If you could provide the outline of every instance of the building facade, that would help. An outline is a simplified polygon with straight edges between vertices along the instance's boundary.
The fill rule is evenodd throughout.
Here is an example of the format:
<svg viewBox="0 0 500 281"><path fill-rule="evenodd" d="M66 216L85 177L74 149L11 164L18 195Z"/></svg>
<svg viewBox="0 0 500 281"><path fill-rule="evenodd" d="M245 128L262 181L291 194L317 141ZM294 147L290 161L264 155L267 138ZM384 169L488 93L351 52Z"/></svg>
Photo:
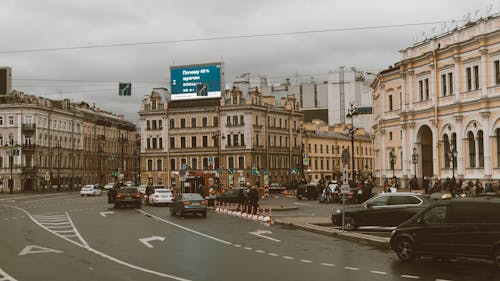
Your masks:
<svg viewBox="0 0 500 281"><path fill-rule="evenodd" d="M299 175L293 172L301 160L301 144L300 129L303 116L294 97L279 99L279 104L274 97L265 97L255 89L251 89L246 96L237 87L226 91L222 99L207 99L167 102L158 91L154 91L150 96L143 100L139 113L141 120L141 136L142 140L141 151L141 167L142 183L169 185L178 189L182 187L194 177L210 177L213 183L225 187L249 184L262 186L271 182L288 183L297 179ZM154 122L162 124L161 129L148 129L148 122L153 127Z"/></svg>
<svg viewBox="0 0 500 281"><path fill-rule="evenodd" d="M20 92L13 91L7 95L0 95L0 166L0 174L2 186L5 190L8 186L9 178L14 180L14 190L33 191L57 188L62 189L74 189L85 184L106 183L114 180L114 172L120 172L126 179L135 180L137 176L138 155L134 143L137 136L135 125L124 120L123 118L90 106L84 102L78 103L72 103L68 100L52 100L25 94Z"/></svg>
<svg viewBox="0 0 500 281"><path fill-rule="evenodd" d="M375 176L381 180L391 177L393 172L401 181L402 185L406 185L408 179L416 176L421 183L422 178L439 179L450 177L465 179L500 179L500 28L500 19L499 14L473 22L469 22L463 26L416 44L401 51L402 60L380 73L372 85L374 101L375 163Z"/></svg>
<svg viewBox="0 0 500 281"><path fill-rule="evenodd" d="M308 182L315 180L330 178L340 180L342 179L344 167L348 170L349 178L352 178L351 174L354 169L355 179L361 180L366 178L373 173L373 136L367 133L363 130L357 130L354 136L354 167L351 166L352 160L350 156L345 166L342 160L342 152L345 150L349 151L349 155L352 156L352 139L348 128L342 125L336 126L330 126L319 120L315 120L309 123L304 123L303 140L303 150L305 157L304 169L305 179Z"/></svg>

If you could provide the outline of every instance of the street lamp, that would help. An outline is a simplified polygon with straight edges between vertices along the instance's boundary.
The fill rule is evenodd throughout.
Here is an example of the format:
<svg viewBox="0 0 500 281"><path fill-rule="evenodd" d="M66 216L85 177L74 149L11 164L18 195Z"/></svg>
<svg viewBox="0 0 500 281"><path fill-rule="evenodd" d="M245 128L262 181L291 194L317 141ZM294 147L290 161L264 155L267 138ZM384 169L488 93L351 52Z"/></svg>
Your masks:
<svg viewBox="0 0 500 281"><path fill-rule="evenodd" d="M217 146L218 150L218 156L217 167L215 164L215 159L214 162L214 169L219 169L221 165L221 144L220 139L224 140L225 138L225 136L221 136L221 135L220 131L212 136L212 138L214 141L214 146ZM222 169L220 170L221 172L219 173L218 174L218 179L217 181L218 185L218 189L220 192L221 183L221 179Z"/></svg>
<svg viewBox="0 0 500 281"><path fill-rule="evenodd" d="M415 181L417 177L416 170L417 165L418 161L418 157L417 150L414 146L412 156L412 162L414 166L414 179ZM410 193L411 191L411 183L410 185Z"/></svg>
<svg viewBox="0 0 500 281"><path fill-rule="evenodd" d="M455 180L455 176L454 172L455 168L455 163L454 165L455 160L457 157L457 151L454 144L452 142L450 145L448 154L449 156L452 168L452 179Z"/></svg>
<svg viewBox="0 0 500 281"><path fill-rule="evenodd" d="M397 158L395 153L393 148L393 150L391 150L389 154L391 167L393 174L393 180L395 177L395 170L396 158Z"/></svg>
<svg viewBox="0 0 500 281"><path fill-rule="evenodd" d="M57 182L58 187L57 188L59 192L61 188L60 183L60 162L61 160L60 155L60 151L61 145L59 140L56 141L57 155L57 162L58 180L58 184Z"/></svg>
<svg viewBox="0 0 500 281"><path fill-rule="evenodd" d="M123 175L123 180L125 180L124 165L124 145L128 140L127 136L124 134L120 133L119 137L118 138L118 142L120 142L121 146L121 172Z"/></svg>
<svg viewBox="0 0 500 281"><path fill-rule="evenodd" d="M354 150L354 135L356 130L355 130L353 122L354 120L354 116L357 115L358 115L357 109L355 107L353 103L351 103L346 116L347 118L351 118L351 127L349 130L349 132L351 136L351 158L352 164L351 168L352 170L351 174L352 178L352 182L354 183L354 163L355 159Z"/></svg>

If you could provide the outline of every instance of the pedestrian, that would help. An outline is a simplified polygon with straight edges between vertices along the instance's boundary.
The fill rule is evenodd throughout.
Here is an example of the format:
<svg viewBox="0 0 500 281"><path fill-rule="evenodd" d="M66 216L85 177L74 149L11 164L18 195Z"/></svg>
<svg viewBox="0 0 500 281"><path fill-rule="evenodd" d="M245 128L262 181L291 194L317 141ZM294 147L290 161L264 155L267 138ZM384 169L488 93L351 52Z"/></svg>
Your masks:
<svg viewBox="0 0 500 281"><path fill-rule="evenodd" d="M238 204L237 209L238 211L246 209L245 206L246 199L245 192L243 188L241 188L238 193Z"/></svg>
<svg viewBox="0 0 500 281"><path fill-rule="evenodd" d="M250 203L251 211L252 214L256 214L257 212L259 197L259 193L256 187L254 186L252 186L248 195L249 203Z"/></svg>
<svg viewBox="0 0 500 281"><path fill-rule="evenodd" d="M217 192L215 187L212 184L209 188L209 206L214 206L215 201Z"/></svg>

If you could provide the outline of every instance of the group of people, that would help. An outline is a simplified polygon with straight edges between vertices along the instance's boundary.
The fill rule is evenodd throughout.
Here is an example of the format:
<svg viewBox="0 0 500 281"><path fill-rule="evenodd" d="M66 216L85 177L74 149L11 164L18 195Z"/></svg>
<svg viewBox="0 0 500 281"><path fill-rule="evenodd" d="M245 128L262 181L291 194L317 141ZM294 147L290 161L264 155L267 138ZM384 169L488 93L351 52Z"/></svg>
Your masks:
<svg viewBox="0 0 500 281"><path fill-rule="evenodd" d="M351 191L354 191L353 197L353 201L357 202L361 202L365 201L370 198L371 198L374 185L370 178L366 178L365 180L358 180L350 184ZM321 202L331 203L339 200L340 188L340 184L335 180L327 180L324 185L320 183L319 187L321 196L320 201Z"/></svg>
<svg viewBox="0 0 500 281"><path fill-rule="evenodd" d="M462 181L462 179L455 180L448 178L446 180L442 181L438 179L430 188L430 183L423 187L427 193L434 193L438 192L443 193L449 193L453 196L475 197L481 194L494 192L493 193L499 192L500 182L496 183L495 182L487 181L483 184L479 179L474 180L469 180L466 182Z"/></svg>

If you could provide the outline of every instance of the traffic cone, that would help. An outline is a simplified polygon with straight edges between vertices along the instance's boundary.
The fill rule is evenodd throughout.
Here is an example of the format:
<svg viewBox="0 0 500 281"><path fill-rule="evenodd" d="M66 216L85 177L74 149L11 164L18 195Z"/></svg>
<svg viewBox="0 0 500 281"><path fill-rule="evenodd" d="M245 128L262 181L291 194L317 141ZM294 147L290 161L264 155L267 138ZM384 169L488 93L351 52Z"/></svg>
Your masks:
<svg viewBox="0 0 500 281"><path fill-rule="evenodd" d="M272 218L272 210L270 207L269 212L269 220L268 223L270 227L273 223Z"/></svg>

